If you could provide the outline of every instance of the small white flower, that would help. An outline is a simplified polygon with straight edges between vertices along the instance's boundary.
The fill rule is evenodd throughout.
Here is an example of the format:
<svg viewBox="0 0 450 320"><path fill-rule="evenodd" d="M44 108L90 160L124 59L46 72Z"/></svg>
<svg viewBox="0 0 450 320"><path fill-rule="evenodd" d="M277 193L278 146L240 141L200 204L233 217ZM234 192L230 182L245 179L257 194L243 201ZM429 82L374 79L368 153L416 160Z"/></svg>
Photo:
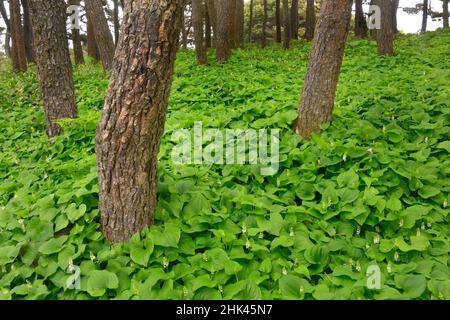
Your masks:
<svg viewBox="0 0 450 320"><path fill-rule="evenodd" d="M285 267L283 267L282 272L283 275L287 275L288 273Z"/></svg>
<svg viewBox="0 0 450 320"><path fill-rule="evenodd" d="M356 232L357 235L360 235L361 230L359 226L358 225Z"/></svg>
<svg viewBox="0 0 450 320"><path fill-rule="evenodd" d="M387 272L390 273L392 272L392 267L389 263L387 266Z"/></svg>
<svg viewBox="0 0 450 320"><path fill-rule="evenodd" d="M423 230L427 229L426 228L425 223L422 223L421 228Z"/></svg>
<svg viewBox="0 0 450 320"><path fill-rule="evenodd" d="M345 163L347 160L347 154L345 153L342 158L342 159Z"/></svg>
<svg viewBox="0 0 450 320"><path fill-rule="evenodd" d="M291 227L290 230L290 237L294 237L295 236L295 232L293 227Z"/></svg>
<svg viewBox="0 0 450 320"><path fill-rule="evenodd" d="M424 142L427 144L429 139L430 138L426 137L425 138Z"/></svg>
<svg viewBox="0 0 450 320"><path fill-rule="evenodd" d="M247 227L245 223L245 221L242 225L242 233L245 234L247 233Z"/></svg>
<svg viewBox="0 0 450 320"><path fill-rule="evenodd" d="M368 154L371 155L375 152L374 151L373 148L369 148L367 151Z"/></svg>
<svg viewBox="0 0 450 320"><path fill-rule="evenodd" d="M165 257L163 257L163 266L166 270L168 268L169 264L169 262L167 258Z"/></svg>
<svg viewBox="0 0 450 320"><path fill-rule="evenodd" d="M398 262L399 260L399 256L398 252L395 252L394 257L394 261Z"/></svg>
<svg viewBox="0 0 450 320"><path fill-rule="evenodd" d="M305 291L303 286L300 286L300 293L303 293Z"/></svg>
<svg viewBox="0 0 450 320"><path fill-rule="evenodd" d="M357 261L355 267L355 268L358 272L361 271L361 266L359 262L360 261Z"/></svg>
<svg viewBox="0 0 450 320"><path fill-rule="evenodd" d="M204 253L203 255L203 260L206 262L208 262L208 258Z"/></svg>
<svg viewBox="0 0 450 320"><path fill-rule="evenodd" d="M443 207L444 209L448 207L448 202L446 198L443 203Z"/></svg>
<svg viewBox="0 0 450 320"><path fill-rule="evenodd" d="M416 232L416 236L418 237L421 236L421 232L419 227Z"/></svg>
<svg viewBox="0 0 450 320"><path fill-rule="evenodd" d="M91 252L90 253L90 257L91 261L95 261L96 260L96 256Z"/></svg>
<svg viewBox="0 0 450 320"><path fill-rule="evenodd" d="M245 246L246 246L246 249L250 249L251 245L250 241L247 239Z"/></svg>
<svg viewBox="0 0 450 320"><path fill-rule="evenodd" d="M376 234L373 240L374 244L379 244L380 242L380 236L377 234Z"/></svg>
<svg viewBox="0 0 450 320"><path fill-rule="evenodd" d="M430 228L432 227L432 224L431 223L427 223L427 227Z"/></svg>
<svg viewBox="0 0 450 320"><path fill-rule="evenodd" d="M259 239L263 239L264 238L264 234L265 233L261 232L259 234Z"/></svg>
<svg viewBox="0 0 450 320"><path fill-rule="evenodd" d="M382 129L383 133L387 132L386 131L386 127L384 125Z"/></svg>
<svg viewBox="0 0 450 320"><path fill-rule="evenodd" d="M368 249L370 248L370 244L368 243L367 242L365 246L367 250Z"/></svg>
<svg viewBox="0 0 450 320"><path fill-rule="evenodd" d="M403 227L404 223L403 219L401 219L399 223L399 227Z"/></svg>

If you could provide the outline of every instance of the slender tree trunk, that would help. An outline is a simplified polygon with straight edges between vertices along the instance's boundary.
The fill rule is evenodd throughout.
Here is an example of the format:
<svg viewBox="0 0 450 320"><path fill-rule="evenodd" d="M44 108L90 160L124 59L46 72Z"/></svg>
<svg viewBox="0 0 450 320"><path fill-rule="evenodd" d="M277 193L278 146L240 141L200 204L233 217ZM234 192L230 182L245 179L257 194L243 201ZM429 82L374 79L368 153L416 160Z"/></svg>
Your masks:
<svg viewBox="0 0 450 320"><path fill-rule="evenodd" d="M249 15L248 35L248 40L250 44L252 42L252 38L253 34L252 35L253 29L253 0L250 0L249 9L250 10Z"/></svg>
<svg viewBox="0 0 450 320"><path fill-rule="evenodd" d="M34 37L31 25L29 10L29 0L22 0L23 16L23 27L25 46L26 57L28 62L31 63L35 63L36 61L34 45Z"/></svg>
<svg viewBox="0 0 450 320"><path fill-rule="evenodd" d="M365 18L362 4L363 0L355 0L355 29L354 31L356 36L362 38L367 38L368 36L368 30L367 23Z"/></svg>
<svg viewBox="0 0 450 320"><path fill-rule="evenodd" d="M393 13L392 11L393 25L393 30L395 36L398 32L397 14L398 9L400 0L392 0L392 5Z"/></svg>
<svg viewBox="0 0 450 320"><path fill-rule="evenodd" d="M113 0L114 9L113 10L113 18L114 26L115 44L117 45L119 37L120 30L119 13L119 5L118 0Z"/></svg>
<svg viewBox="0 0 450 320"><path fill-rule="evenodd" d="M115 47L112 35L110 30L108 24L102 4L102 0L85 0L86 13L89 17L93 27L93 31L95 38L99 51L102 63L105 70L111 70L112 68L114 55L115 51Z"/></svg>
<svg viewBox="0 0 450 320"><path fill-rule="evenodd" d="M237 0L236 5L236 38L235 42L237 47L242 48L244 47L244 0Z"/></svg>
<svg viewBox="0 0 450 320"><path fill-rule="evenodd" d="M207 1L205 1L204 11L205 13L205 47L208 49L212 47L212 29L209 11Z"/></svg>
<svg viewBox="0 0 450 320"><path fill-rule="evenodd" d="M53 137L62 133L61 127L53 121L64 118L76 118L78 115L72 73L66 28L66 6L64 1L56 0L30 0L30 10L36 46L36 53L37 71L40 85L44 111L46 120L46 132L49 137Z"/></svg>
<svg viewBox="0 0 450 320"><path fill-rule="evenodd" d="M101 220L102 231L107 239L113 243L130 240L131 236L146 226L154 222L154 215L157 204L157 166L161 137L163 133L173 72L174 63L179 41L179 31L181 26L182 0L163 1L155 0L127 0L122 26L123 35L118 42L116 59L99 127L97 131L96 148L99 176L99 185Z"/></svg>
<svg viewBox="0 0 450 320"><path fill-rule="evenodd" d="M275 12L276 18L275 16L276 24L276 41L277 43L281 43L282 39L281 30L281 0L276 0L276 14Z"/></svg>
<svg viewBox="0 0 450 320"><path fill-rule="evenodd" d="M71 30L72 41L74 54L75 64L79 65L84 64L83 48L82 47L80 33L79 29L74 25L74 26ZM69 5L78 6L80 5L80 0L69 0Z"/></svg>
<svg viewBox="0 0 450 320"><path fill-rule="evenodd" d="M183 49L187 49L188 34L185 10L185 4L183 7L183 13L181 19L182 19L181 22L181 37L182 39L181 44Z"/></svg>
<svg viewBox="0 0 450 320"><path fill-rule="evenodd" d="M217 31L216 44L216 50L217 60L220 62L226 62L229 58L231 54L231 50L230 35L232 35L233 26L235 17L234 18L235 10L235 1L223 0L216 0L215 4L216 12L216 17L218 22L216 27Z"/></svg>
<svg viewBox="0 0 450 320"><path fill-rule="evenodd" d="M284 32L283 45L285 49L289 49L290 48L290 44L291 34L290 36L291 27L289 5L289 0L283 0L283 18Z"/></svg>
<svg viewBox="0 0 450 320"><path fill-rule="evenodd" d="M267 29L268 15L267 0L263 0L263 18L262 33L261 44L263 48L266 46L267 40Z"/></svg>
<svg viewBox="0 0 450 320"><path fill-rule="evenodd" d="M353 0L325 0L322 5L318 19L311 53L305 81L302 96L296 128L296 132L308 140L314 132L319 132L321 125L329 121L332 113L338 80L351 18Z"/></svg>
<svg viewBox="0 0 450 320"><path fill-rule="evenodd" d="M294 39L298 39L298 32L299 18L298 14L299 6L299 0L292 0L291 15L291 28L292 26L291 33L291 37Z"/></svg>
<svg viewBox="0 0 450 320"><path fill-rule="evenodd" d="M6 31L5 42L4 49L5 47L5 52L7 55L7 56L11 58L11 49L10 45L11 37L11 27L7 12L4 5L4 0L0 0L0 13L3 18L4 21L6 26Z"/></svg>
<svg viewBox="0 0 450 320"><path fill-rule="evenodd" d="M192 0L192 16L194 31L194 38L198 64L207 64L207 55L205 46L204 41L204 9L203 0Z"/></svg>
<svg viewBox="0 0 450 320"><path fill-rule="evenodd" d="M428 11L428 0L423 0L422 18L422 23L421 32L424 33L425 33L427 29Z"/></svg>
<svg viewBox="0 0 450 320"><path fill-rule="evenodd" d="M95 38L94 31L94 27L92 23L91 19L88 14L87 17L87 50L88 56L92 58L96 63L100 61L101 58L100 55L97 43Z"/></svg>
<svg viewBox="0 0 450 320"><path fill-rule="evenodd" d="M379 55L386 56L394 56L394 35L392 23L393 22L392 15L392 5L391 0L379 0L378 2L380 6L381 12L381 30L376 32L376 38L378 46L378 51Z"/></svg>
<svg viewBox="0 0 450 320"><path fill-rule="evenodd" d="M10 19L12 35L12 44L13 70L16 72L23 72L27 71L27 65L25 45L24 39L24 35L22 25L20 4L19 0L10 0Z"/></svg>
<svg viewBox="0 0 450 320"><path fill-rule="evenodd" d="M449 27L449 0L444 0L443 3L443 27L444 29L448 29Z"/></svg>
<svg viewBox="0 0 450 320"><path fill-rule="evenodd" d="M306 22L305 39L310 41L313 40L315 27L316 20L315 7L315 1L313 0L307 0L306 15Z"/></svg>
<svg viewBox="0 0 450 320"><path fill-rule="evenodd" d="M217 31L217 16L216 9L215 0L206 0L208 11L208 15L210 23L212 28L213 36L214 41L212 46L216 47Z"/></svg>

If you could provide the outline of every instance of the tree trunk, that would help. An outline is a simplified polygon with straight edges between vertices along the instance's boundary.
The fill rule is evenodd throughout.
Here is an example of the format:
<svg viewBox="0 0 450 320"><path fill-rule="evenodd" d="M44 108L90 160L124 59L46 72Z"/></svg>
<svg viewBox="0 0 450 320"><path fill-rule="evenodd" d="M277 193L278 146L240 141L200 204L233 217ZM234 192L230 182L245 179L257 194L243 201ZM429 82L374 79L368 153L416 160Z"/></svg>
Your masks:
<svg viewBox="0 0 450 320"><path fill-rule="evenodd" d="M338 80L351 18L353 0L325 0L322 5L318 19L311 53L302 95L301 103L299 109L299 116L297 120L296 132L308 140L314 132L319 132L321 125L329 121L332 113Z"/></svg>
<svg viewBox="0 0 450 320"><path fill-rule="evenodd" d="M276 0L276 18L275 16L276 23L276 41L277 43L281 43L282 39L281 30L281 4L280 0Z"/></svg>
<svg viewBox="0 0 450 320"><path fill-rule="evenodd" d="M37 70L40 85L44 111L46 120L46 132L49 137L53 137L62 133L61 127L53 121L64 118L76 118L78 115L72 73L66 28L66 6L64 1L56 0L30 0L30 11L35 38Z"/></svg>
<svg viewBox="0 0 450 320"><path fill-rule="evenodd" d="M209 11L207 1L205 1L204 11L205 13L205 45L206 49L208 49L212 47L212 29Z"/></svg>
<svg viewBox="0 0 450 320"><path fill-rule="evenodd" d="M299 1L297 0L292 0L291 15L291 37L294 39L298 39L298 32L299 18L298 14L299 6Z"/></svg>
<svg viewBox="0 0 450 320"><path fill-rule="evenodd" d="M105 70L110 70L112 69L115 50L115 47L112 35L110 30L108 24L102 4L102 0L85 0L86 13L89 17L93 27L93 31L95 38L99 51L102 63Z"/></svg>
<svg viewBox="0 0 450 320"><path fill-rule="evenodd" d="M427 29L428 11L428 0L423 0L422 18L422 22L421 33L425 33Z"/></svg>
<svg viewBox="0 0 450 320"><path fill-rule="evenodd" d="M204 41L204 11L203 0L192 0L192 16L194 31L194 38L198 64L207 64L207 55L205 46Z"/></svg>
<svg viewBox="0 0 450 320"><path fill-rule="evenodd" d="M4 5L3 0L0 0L0 13L3 18L4 22L5 22L6 28L5 44L4 46L6 55L11 58L11 49L10 45L11 35L11 28L10 21L8 18L7 12Z"/></svg>
<svg viewBox="0 0 450 320"><path fill-rule="evenodd" d="M118 0L113 0L114 9L113 10L113 15L114 29L115 39L114 37L115 43L117 45L119 37L120 30L119 13L119 5Z"/></svg>
<svg viewBox="0 0 450 320"><path fill-rule="evenodd" d="M217 60L220 62L226 62L229 58L231 54L231 50L230 35L232 35L233 26L235 17L234 18L235 10L235 1L223 0L216 0L215 5L216 11L217 25L216 50Z"/></svg>
<svg viewBox="0 0 450 320"><path fill-rule="evenodd" d="M443 3L443 27L444 29L448 29L449 27L449 0L444 0Z"/></svg>
<svg viewBox="0 0 450 320"><path fill-rule="evenodd" d="M395 36L398 32L397 14L398 9L400 0L392 0L392 10L393 27L392 25L394 34Z"/></svg>
<svg viewBox="0 0 450 320"><path fill-rule="evenodd" d="M236 5L236 38L235 42L237 47L242 48L244 47L244 0L237 0Z"/></svg>
<svg viewBox="0 0 450 320"><path fill-rule="evenodd" d="M80 32L78 28L74 27L71 31L72 40L74 55L75 60L75 64L79 65L84 64L84 60L82 44L81 43ZM80 0L69 0L69 5L73 5L78 6L80 5Z"/></svg>
<svg viewBox="0 0 450 320"><path fill-rule="evenodd" d="M355 29L354 31L356 36L360 38L367 38L368 36L368 30L367 23L365 18L362 4L363 0L355 0Z"/></svg>
<svg viewBox="0 0 450 320"><path fill-rule="evenodd" d="M31 63L35 63L36 61L34 45L34 37L31 25L29 10L29 0L22 0L23 16L24 21L23 23L23 27L25 46L26 57L28 62Z"/></svg>
<svg viewBox="0 0 450 320"><path fill-rule="evenodd" d="M95 38L94 31L94 27L92 23L91 19L88 14L87 17L87 52L89 57L91 57L94 61L96 63L100 61L100 55L97 43Z"/></svg>
<svg viewBox="0 0 450 320"><path fill-rule="evenodd" d="M310 41L313 40L315 27L316 20L315 7L315 1L313 0L307 0L306 15L305 39Z"/></svg>
<svg viewBox="0 0 450 320"><path fill-rule="evenodd" d="M285 49L289 49L290 48L290 44L291 34L290 36L291 27L289 5L289 0L283 0L283 18L284 30L284 34L283 45Z"/></svg>
<svg viewBox="0 0 450 320"><path fill-rule="evenodd" d="M253 0L250 0L249 9L250 10L249 15L248 35L248 40L250 44L252 42L252 38L253 34L252 35L253 27Z"/></svg>
<svg viewBox="0 0 450 320"><path fill-rule="evenodd" d="M186 23L185 4L183 7L183 13L181 19L181 37L182 39L181 44L183 49L187 49L188 33Z"/></svg>
<svg viewBox="0 0 450 320"><path fill-rule="evenodd" d="M154 222L154 214L157 203L157 168L159 147L164 128L175 58L178 46L183 4L181 0L164 1L154 0L128 0L125 9L122 32L117 48L116 62L113 70L102 116L97 132L96 148L99 176L99 185L101 220L102 231L107 239L114 243L129 240L132 235Z"/></svg>
<svg viewBox="0 0 450 320"><path fill-rule="evenodd" d="M23 72L27 71L27 64L25 47L24 36L22 25L21 16L20 4L19 0L10 0L10 19L12 35L12 54L13 68L14 72Z"/></svg>
<svg viewBox="0 0 450 320"><path fill-rule="evenodd" d="M216 11L215 0L206 0L208 11L208 15L211 26L212 27L213 37L214 40L212 46L216 47L217 29L217 16Z"/></svg>
<svg viewBox="0 0 450 320"><path fill-rule="evenodd" d="M267 38L267 27L268 17L267 0L263 0L263 16L262 33L261 44L263 48L266 46Z"/></svg>
<svg viewBox="0 0 450 320"><path fill-rule="evenodd" d="M392 5L391 0L379 0L378 2L380 6L381 12L381 30L376 32L376 38L378 46L378 54L382 56L394 56L394 35L392 23L393 22L392 15Z"/></svg>

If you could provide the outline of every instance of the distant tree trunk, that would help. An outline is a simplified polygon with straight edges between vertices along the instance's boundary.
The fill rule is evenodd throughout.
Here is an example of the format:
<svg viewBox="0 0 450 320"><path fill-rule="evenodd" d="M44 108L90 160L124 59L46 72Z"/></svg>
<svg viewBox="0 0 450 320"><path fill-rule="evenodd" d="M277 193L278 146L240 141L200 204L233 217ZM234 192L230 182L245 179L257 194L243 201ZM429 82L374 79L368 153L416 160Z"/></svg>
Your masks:
<svg viewBox="0 0 450 320"><path fill-rule="evenodd" d="M192 0L192 16L194 32L195 50L196 48L197 60L198 64L207 64L207 55L205 46L204 41L204 9L203 0Z"/></svg>
<svg viewBox="0 0 450 320"><path fill-rule="evenodd" d="M392 11L393 25L393 30L395 36L398 32L397 14L398 9L400 0L392 0L392 7L393 13Z"/></svg>
<svg viewBox="0 0 450 320"><path fill-rule="evenodd" d="M367 38L368 34L368 30L367 23L365 18L362 4L363 0L355 0L355 29L354 31L356 36L362 38Z"/></svg>
<svg viewBox="0 0 450 320"><path fill-rule="evenodd" d="M22 25L20 4L19 0L10 0L10 19L12 35L12 54L13 68L14 72L23 72L27 71L27 65L25 45L24 39L24 35Z"/></svg>
<svg viewBox="0 0 450 320"><path fill-rule="evenodd" d="M82 47L79 28L78 30L75 25L71 30L72 41L74 54L75 62L75 64L80 65L84 64L83 48ZM79 6L80 4L80 0L69 0L69 5Z"/></svg>
<svg viewBox="0 0 450 320"><path fill-rule="evenodd" d="M92 58L96 63L100 61L100 55L97 43L95 38L94 31L94 27L92 23L91 19L88 14L87 17L87 50L88 56Z"/></svg>
<svg viewBox="0 0 450 320"><path fill-rule="evenodd" d="M114 9L113 10L113 15L114 29L115 39L114 37L115 43L117 45L119 37L120 30L119 13L119 5L118 0L113 0Z"/></svg>
<svg viewBox="0 0 450 320"><path fill-rule="evenodd" d="M3 18L4 21L6 26L6 31L5 42L4 49L5 47L5 52L7 55L7 56L11 58L11 49L10 45L11 37L11 27L7 12L4 5L4 0L0 0L0 13Z"/></svg>
<svg viewBox="0 0 450 320"><path fill-rule="evenodd" d="M23 14L23 27L25 46L26 57L28 62L31 63L35 63L36 61L34 45L34 37L31 25L29 10L29 0L22 0Z"/></svg>
<svg viewBox="0 0 450 320"><path fill-rule="evenodd" d="M217 15L216 11L215 0L206 0L207 6L208 15L210 23L212 28L213 36L214 41L212 46L216 47L217 29Z"/></svg>
<svg viewBox="0 0 450 320"><path fill-rule="evenodd" d="M240 48L244 48L244 0L237 0L236 5L236 46Z"/></svg>
<svg viewBox="0 0 450 320"><path fill-rule="evenodd" d="M216 50L217 60L220 62L226 62L229 58L231 54L230 36L232 33L234 21L235 7L235 1L223 0L216 0L215 4L217 19L217 25Z"/></svg>
<svg viewBox="0 0 450 320"><path fill-rule="evenodd" d="M175 58L178 46L182 11L182 1L178 0L167 1L153 0L128 0L125 9L122 32L117 48L116 61L113 70L102 116L97 132L96 149L99 177L99 186L101 221L101 228L107 240L114 243L129 240L132 235L154 222L154 215L157 204L157 166L160 143L164 128Z"/></svg>
<svg viewBox="0 0 450 320"><path fill-rule="evenodd" d="M425 33L427 29L428 11L428 0L423 0L422 18L422 23L421 32L424 33Z"/></svg>
<svg viewBox="0 0 450 320"><path fill-rule="evenodd" d="M184 4L183 9L183 13L181 19L181 45L183 49L187 49L188 33L187 27L185 10L186 6Z"/></svg>
<svg viewBox="0 0 450 320"><path fill-rule="evenodd" d="M105 70L111 70L113 65L113 60L115 51L115 47L112 35L110 30L108 24L102 4L102 0L85 0L86 13L89 16L92 23L94 36L98 47L102 63Z"/></svg>
<svg viewBox="0 0 450 320"><path fill-rule="evenodd" d="M392 23L393 23L392 14L392 5L391 0L379 0L378 2L380 6L381 12L381 30L376 32L376 38L378 46L378 54L384 56L394 56L394 35Z"/></svg>
<svg viewBox="0 0 450 320"><path fill-rule="evenodd" d="M207 1L205 1L204 11L205 13L205 47L208 49L212 47L212 29L209 11Z"/></svg>
<svg viewBox="0 0 450 320"><path fill-rule="evenodd" d="M283 18L284 32L283 45L285 49L289 49L290 48L290 44L291 34L290 36L291 27L289 5L289 0L283 0Z"/></svg>
<svg viewBox="0 0 450 320"><path fill-rule="evenodd" d="M315 28L316 19L315 8L315 1L313 0L307 0L306 15L305 39L310 41L313 40Z"/></svg>
<svg viewBox="0 0 450 320"><path fill-rule="evenodd" d="M263 16L262 33L261 44L263 48L266 46L267 38L267 29L268 15L267 0L263 0Z"/></svg>
<svg viewBox="0 0 450 320"><path fill-rule="evenodd" d="M444 0L443 3L443 27L444 29L448 29L449 27L449 0Z"/></svg>
<svg viewBox="0 0 450 320"><path fill-rule="evenodd" d="M249 9L250 10L249 15L248 35L248 40L250 44L252 42L252 38L253 34L252 35L253 27L253 0L250 0Z"/></svg>
<svg viewBox="0 0 450 320"><path fill-rule="evenodd" d="M314 132L319 132L321 125L329 121L332 113L338 80L351 18L353 0L325 0L322 5L318 19L311 53L299 109L299 116L297 120L296 132L308 140Z"/></svg>
<svg viewBox="0 0 450 320"><path fill-rule="evenodd" d="M62 133L61 127L53 121L64 118L76 118L78 115L72 73L66 28L66 5L64 1L56 0L30 0L30 10L34 34L35 36L37 71L40 85L44 111L46 120L46 132L49 137L53 137Z"/></svg>
<svg viewBox="0 0 450 320"><path fill-rule="evenodd" d="M276 41L277 43L281 43L282 39L281 30L281 0L276 0L276 18L275 16L276 24Z"/></svg>
<svg viewBox="0 0 450 320"><path fill-rule="evenodd" d="M291 37L294 39L298 39L298 34L299 18L298 14L299 6L299 0L292 0L291 15L291 28L292 26L291 33Z"/></svg>

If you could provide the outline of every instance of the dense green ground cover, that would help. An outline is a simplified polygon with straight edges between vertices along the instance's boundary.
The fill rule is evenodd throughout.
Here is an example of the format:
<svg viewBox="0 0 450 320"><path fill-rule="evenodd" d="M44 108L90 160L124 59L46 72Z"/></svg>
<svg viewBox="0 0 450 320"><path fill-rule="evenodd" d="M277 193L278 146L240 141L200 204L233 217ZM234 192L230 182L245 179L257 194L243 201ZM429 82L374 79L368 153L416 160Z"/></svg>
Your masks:
<svg viewBox="0 0 450 320"><path fill-rule="evenodd" d="M230 62L224 65L196 66L193 52L179 53L166 130L160 156L159 206L155 225L135 236L130 243L109 246L99 230L98 191L93 138L108 81L99 66L88 65L74 70L81 119L64 122L65 135L50 141L45 136L37 83L34 71L18 77L3 69L0 78L0 299L31 299L174 299L178 298L213 299L229 298L254 299L450 299L449 239L450 107L450 33L435 32L420 36L402 37L397 43L397 57L385 59L377 57L374 42L351 40L347 47L333 120L322 134L306 142L291 132L307 62L309 45L300 43L287 52L275 47L237 51ZM175 129L192 128L195 120L213 128L281 128L280 171L272 177L262 177L254 166L174 166L169 157L173 144L169 138ZM366 270L369 265L378 265L382 273L382 290L369 290L366 285ZM81 290L66 289L70 263L81 268Z"/></svg>

